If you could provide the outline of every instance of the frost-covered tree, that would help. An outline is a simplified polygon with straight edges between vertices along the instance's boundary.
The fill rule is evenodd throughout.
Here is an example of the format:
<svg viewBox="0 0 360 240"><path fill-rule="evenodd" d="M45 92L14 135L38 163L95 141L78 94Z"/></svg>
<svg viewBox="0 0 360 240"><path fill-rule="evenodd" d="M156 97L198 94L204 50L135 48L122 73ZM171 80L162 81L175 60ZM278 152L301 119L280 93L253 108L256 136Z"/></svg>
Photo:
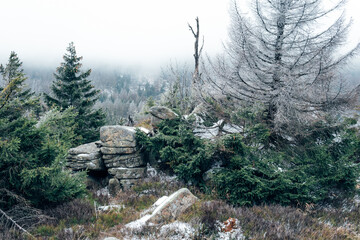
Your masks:
<svg viewBox="0 0 360 240"><path fill-rule="evenodd" d="M235 1L231 13L231 27L229 32L230 40L226 46L226 54L215 61L211 61L212 69L208 72L207 81L229 99L233 99L245 103L262 103L266 110L266 120L270 127L276 131L287 130L296 130L300 126L307 123L316 116L342 105L350 100L354 92L345 85L339 70L359 48L359 44L348 52L341 51L340 47L344 45L351 21L347 22L342 11L345 0L335 2L318 0L253 0L252 5L252 11L248 14L241 13L241 6Z"/></svg>

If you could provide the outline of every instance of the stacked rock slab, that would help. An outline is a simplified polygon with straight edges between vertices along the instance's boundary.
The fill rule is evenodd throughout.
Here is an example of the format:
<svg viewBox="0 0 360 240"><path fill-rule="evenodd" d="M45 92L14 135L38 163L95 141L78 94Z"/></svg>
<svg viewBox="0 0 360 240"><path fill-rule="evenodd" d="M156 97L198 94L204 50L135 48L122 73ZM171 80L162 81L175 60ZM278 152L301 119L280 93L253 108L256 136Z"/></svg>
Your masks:
<svg viewBox="0 0 360 240"><path fill-rule="evenodd" d="M68 152L67 161L66 166L76 171L83 170L87 170L85 169L96 171L101 171L105 170L105 166L102 160L99 146L100 142L94 142L82 145L81 145L75 148L71 148Z"/></svg>
<svg viewBox="0 0 360 240"><path fill-rule="evenodd" d="M128 188L141 178L144 178L146 174L146 168L145 163L141 155L136 148L136 142L135 135L136 131L134 127L120 126L116 125L114 126L105 126L101 127L100 132L101 148L102 158L109 174L113 177L109 182L109 188L116 188L117 183L121 184L123 188Z"/></svg>

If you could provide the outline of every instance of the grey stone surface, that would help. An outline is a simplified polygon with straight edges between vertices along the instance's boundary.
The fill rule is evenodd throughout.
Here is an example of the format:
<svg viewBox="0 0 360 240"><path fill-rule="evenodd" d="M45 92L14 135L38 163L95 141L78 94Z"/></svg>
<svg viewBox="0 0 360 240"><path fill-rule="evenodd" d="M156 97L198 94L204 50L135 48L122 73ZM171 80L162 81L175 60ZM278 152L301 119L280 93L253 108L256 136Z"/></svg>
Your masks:
<svg viewBox="0 0 360 240"><path fill-rule="evenodd" d="M142 154L136 153L135 154L125 155L106 155L109 156L113 156L112 158L108 159L104 159L105 166L108 168L114 168L118 167L129 168L133 168L143 166L145 165L145 163L141 155Z"/></svg>
<svg viewBox="0 0 360 240"><path fill-rule="evenodd" d="M151 217L148 221L157 224L169 221L173 221L174 220L178 217L187 209L195 203L198 199L198 198L193 195L187 188L182 188L176 192L171 195L152 212Z"/></svg>
<svg viewBox="0 0 360 240"><path fill-rule="evenodd" d="M99 159L95 159L85 163L86 168L90 170L98 171L102 171L106 170L106 168L102 159L100 157Z"/></svg>
<svg viewBox="0 0 360 240"><path fill-rule="evenodd" d="M154 106L149 109L149 113L153 116L162 120L167 119L173 119L177 117L178 115L170 109L166 107L160 106Z"/></svg>
<svg viewBox="0 0 360 240"><path fill-rule="evenodd" d="M68 152L67 161L66 166L70 168L75 171L88 169L91 170L100 171L105 170L105 166L102 160L100 150L97 145L96 142L92 142L87 144L81 145L75 148L71 148Z"/></svg>
<svg viewBox="0 0 360 240"><path fill-rule="evenodd" d="M135 147L136 145L135 134L136 132L134 127L132 127L115 125L113 126L104 126L100 128L100 139L102 143L102 146L107 147Z"/></svg>
<svg viewBox="0 0 360 240"><path fill-rule="evenodd" d="M69 154L67 158L70 159L80 161L90 161L92 160L101 158L101 156L100 149L97 149L96 152L84 153L79 154L77 155Z"/></svg>
<svg viewBox="0 0 360 240"><path fill-rule="evenodd" d="M99 151L99 149L96 144L95 142L91 142L93 143L84 144L74 148L69 149L68 153L71 155L87 154L94 153Z"/></svg>
<svg viewBox="0 0 360 240"><path fill-rule="evenodd" d="M101 151L103 155L116 155L127 154L131 154L136 152L136 148L134 147L115 148L110 147L101 147Z"/></svg>
<svg viewBox="0 0 360 240"><path fill-rule="evenodd" d="M109 174L116 177L118 179L135 179L144 178L146 175L146 167L136 168L123 168L119 167L121 168L111 168L108 170Z"/></svg>

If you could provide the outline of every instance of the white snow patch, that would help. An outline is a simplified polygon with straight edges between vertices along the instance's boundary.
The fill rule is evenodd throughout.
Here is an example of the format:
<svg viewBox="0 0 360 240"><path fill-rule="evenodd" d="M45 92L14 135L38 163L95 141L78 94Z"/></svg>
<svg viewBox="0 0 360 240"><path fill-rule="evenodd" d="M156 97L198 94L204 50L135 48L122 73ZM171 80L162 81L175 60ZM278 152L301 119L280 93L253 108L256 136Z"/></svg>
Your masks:
<svg viewBox="0 0 360 240"><path fill-rule="evenodd" d="M332 134L334 138L333 141L333 142L338 143L339 143L343 140L342 139L340 134Z"/></svg>
<svg viewBox="0 0 360 240"><path fill-rule="evenodd" d="M90 157L90 155L88 154L78 154L77 157Z"/></svg>
<svg viewBox="0 0 360 240"><path fill-rule="evenodd" d="M225 124L223 128L224 131L228 133L239 133L243 132L243 128L241 125L241 127L236 125L230 124Z"/></svg>
<svg viewBox="0 0 360 240"><path fill-rule="evenodd" d="M147 224L147 221L150 219L152 215L148 214L139 219L135 221L129 223L124 226L131 229L139 229Z"/></svg>
<svg viewBox="0 0 360 240"><path fill-rule="evenodd" d="M162 203L168 199L168 196L164 196L160 198L152 205L158 206L162 204Z"/></svg>
<svg viewBox="0 0 360 240"><path fill-rule="evenodd" d="M109 191L107 187L100 189L96 191L96 196L101 196L99 195L105 196L109 196L110 198L110 194Z"/></svg>
<svg viewBox="0 0 360 240"><path fill-rule="evenodd" d="M178 240L187 239L193 239L193 236L195 232L195 230L190 224L176 221L175 222L165 225L163 225L160 229L160 236L166 239Z"/></svg>
<svg viewBox="0 0 360 240"><path fill-rule="evenodd" d="M139 127L137 128L146 134L149 134L150 132L150 130L146 128L142 127Z"/></svg>
<svg viewBox="0 0 360 240"><path fill-rule="evenodd" d="M101 206L97 207L98 210L103 211L118 210L125 208L125 206L123 205L108 205L106 206Z"/></svg>

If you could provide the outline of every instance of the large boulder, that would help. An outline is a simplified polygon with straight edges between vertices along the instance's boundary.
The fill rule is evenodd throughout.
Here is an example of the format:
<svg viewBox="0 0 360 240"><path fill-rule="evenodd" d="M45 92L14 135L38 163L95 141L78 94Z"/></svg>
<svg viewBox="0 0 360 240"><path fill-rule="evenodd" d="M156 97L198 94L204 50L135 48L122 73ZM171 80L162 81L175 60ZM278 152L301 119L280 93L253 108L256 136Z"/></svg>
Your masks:
<svg viewBox="0 0 360 240"><path fill-rule="evenodd" d="M166 107L160 106L154 106L149 109L149 113L150 113L152 117L151 120L152 125L156 125L163 120L168 119L174 119L179 116L178 115L170 109Z"/></svg>
<svg viewBox="0 0 360 240"><path fill-rule="evenodd" d="M133 222L124 225L129 228L137 228L143 226L147 224L161 224L169 222L173 222L175 220L199 199L193 195L187 188L182 188L168 197L164 196L157 200L153 205L153 206L148 209L143 213L143 217Z"/></svg>
<svg viewBox="0 0 360 240"><path fill-rule="evenodd" d="M150 219L149 218L149 222L153 223L158 224L164 221L170 221L174 220L178 217L187 209L195 203L198 199L198 198L193 195L187 188L182 188L176 192L171 195L164 201L154 210Z"/></svg>

